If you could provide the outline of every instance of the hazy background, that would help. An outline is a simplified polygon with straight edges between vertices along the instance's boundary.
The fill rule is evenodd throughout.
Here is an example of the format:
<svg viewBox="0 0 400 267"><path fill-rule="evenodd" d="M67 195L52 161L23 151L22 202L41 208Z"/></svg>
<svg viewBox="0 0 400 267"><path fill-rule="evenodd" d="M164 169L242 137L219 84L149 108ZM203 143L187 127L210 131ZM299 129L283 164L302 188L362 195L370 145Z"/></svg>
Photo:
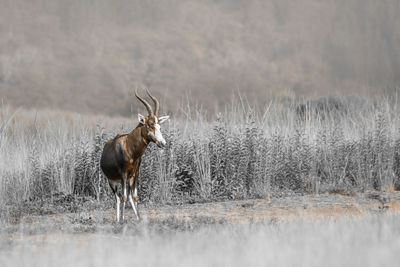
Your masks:
<svg viewBox="0 0 400 267"><path fill-rule="evenodd" d="M393 88L400 85L400 5L398 0L331 0L327 1L311 0L294 1L288 0L256 0L252 1L232 0L179 1L173 0L122 0L118 1L98 0L0 0L0 97L7 103L15 106L56 108L88 113L98 113L114 115L130 115L132 102L135 109L140 107L130 94L135 87L145 86L161 99L164 111L175 111L178 103L186 100L200 104L211 111L219 109L218 104L227 104L233 92L240 90L250 102L261 106L273 96L293 93L297 96L317 96L331 94L357 94L368 96L381 92L386 88Z"/></svg>

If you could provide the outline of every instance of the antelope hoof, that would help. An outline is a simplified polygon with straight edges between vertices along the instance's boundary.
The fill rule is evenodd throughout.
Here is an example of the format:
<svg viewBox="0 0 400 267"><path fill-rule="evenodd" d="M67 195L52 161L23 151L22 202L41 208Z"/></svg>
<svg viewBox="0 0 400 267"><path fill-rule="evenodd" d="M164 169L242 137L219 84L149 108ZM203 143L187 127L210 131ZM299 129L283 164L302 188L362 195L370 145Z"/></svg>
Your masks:
<svg viewBox="0 0 400 267"><path fill-rule="evenodd" d="M139 211L136 215L136 219L139 221L141 221L141 216L139 215Z"/></svg>

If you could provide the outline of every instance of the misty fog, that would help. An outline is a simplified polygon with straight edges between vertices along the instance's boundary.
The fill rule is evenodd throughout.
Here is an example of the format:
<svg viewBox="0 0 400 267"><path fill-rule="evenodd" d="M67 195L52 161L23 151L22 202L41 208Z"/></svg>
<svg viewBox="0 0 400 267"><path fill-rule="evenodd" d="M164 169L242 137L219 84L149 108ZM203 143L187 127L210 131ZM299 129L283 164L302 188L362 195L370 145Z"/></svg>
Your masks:
<svg viewBox="0 0 400 267"><path fill-rule="evenodd" d="M357 94L363 96L378 94L388 88L396 88L400 83L400 2L396 0L332 0L328 1L310 0L295 1L285 0L256 0L252 1L230 0L183 1L171 0L160 1L124 0L114 1L108 0L0 0L0 97L6 103L14 106L55 108L88 113L98 113L114 115L130 115L132 103L135 108L142 108L131 95L135 88L148 88L161 99L163 111L175 111L179 103L186 101L199 104L212 111L222 109L223 104L229 104L232 93L239 91L253 104L262 106L272 97L290 94L302 97L314 97L332 94Z"/></svg>

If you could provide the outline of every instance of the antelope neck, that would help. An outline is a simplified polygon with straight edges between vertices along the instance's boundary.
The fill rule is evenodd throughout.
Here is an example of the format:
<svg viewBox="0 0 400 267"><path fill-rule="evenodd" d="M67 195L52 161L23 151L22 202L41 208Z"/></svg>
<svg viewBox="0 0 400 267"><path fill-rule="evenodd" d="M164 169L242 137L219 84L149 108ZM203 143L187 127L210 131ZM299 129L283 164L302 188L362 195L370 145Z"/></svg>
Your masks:
<svg viewBox="0 0 400 267"><path fill-rule="evenodd" d="M144 145L145 148L147 146L149 142L143 134L144 125L140 124L129 134L136 137L136 139L141 141ZM138 138L139 137L141 138Z"/></svg>

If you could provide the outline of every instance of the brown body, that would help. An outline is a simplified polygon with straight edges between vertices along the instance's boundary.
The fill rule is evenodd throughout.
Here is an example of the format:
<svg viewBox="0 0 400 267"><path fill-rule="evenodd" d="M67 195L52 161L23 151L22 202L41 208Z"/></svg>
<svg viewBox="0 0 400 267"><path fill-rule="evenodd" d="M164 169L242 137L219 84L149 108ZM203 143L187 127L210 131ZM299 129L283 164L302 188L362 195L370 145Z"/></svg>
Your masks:
<svg viewBox="0 0 400 267"><path fill-rule="evenodd" d="M105 144L102 155L100 165L102 170L109 182L110 186L114 193L117 201L117 220L120 220L119 208L121 197L122 199L122 220L124 217L125 202L129 199L130 202L137 218L139 218L138 207L138 180L141 158L147 146L151 142L156 143L159 147L163 147L165 143L160 131L160 123L168 119L168 115L159 119L157 116L158 110L158 101L150 95L156 105L156 111L154 115L149 104L139 97L136 92L138 99L144 103L149 113L146 118L139 114L139 125L132 131L128 134L119 134L114 139L110 140ZM118 194L118 185L122 185L122 194Z"/></svg>

